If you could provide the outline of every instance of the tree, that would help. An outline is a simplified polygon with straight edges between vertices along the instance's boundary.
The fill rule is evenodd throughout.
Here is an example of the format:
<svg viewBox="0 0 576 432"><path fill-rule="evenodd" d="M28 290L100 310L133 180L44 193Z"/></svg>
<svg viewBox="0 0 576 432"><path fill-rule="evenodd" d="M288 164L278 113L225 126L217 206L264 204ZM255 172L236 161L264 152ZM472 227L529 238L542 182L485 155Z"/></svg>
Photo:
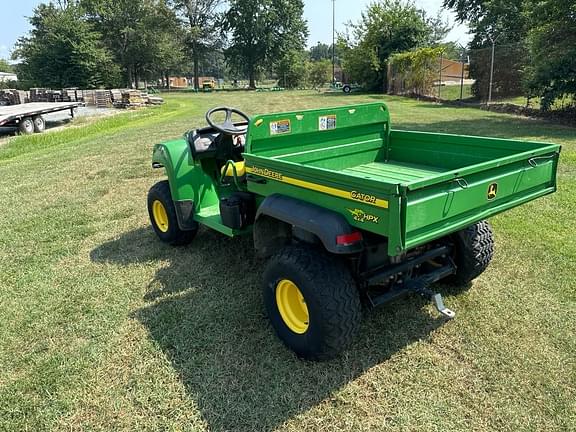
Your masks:
<svg viewBox="0 0 576 432"><path fill-rule="evenodd" d="M448 26L441 23L440 18L428 18L424 11L417 9L413 3L400 0L381 0L371 4L363 14L358 24L348 23L353 35L347 34L339 36L339 45L342 52L344 68L354 81L360 82L369 89L381 89L386 86L386 72L388 59L392 54L409 50L418 47L437 43L444 37L448 30Z"/></svg>
<svg viewBox="0 0 576 432"><path fill-rule="evenodd" d="M310 68L309 79L311 84L314 88L318 88L328 82L332 82L332 63L328 60L318 60L320 61L312 62Z"/></svg>
<svg viewBox="0 0 576 432"><path fill-rule="evenodd" d="M248 76L250 88L255 88L256 76L266 70L270 70L276 62L288 49L302 50L307 36L307 27L303 15L304 4L302 0L230 0L230 7L224 17L224 30L230 33L230 46L225 51L226 58L232 69Z"/></svg>
<svg viewBox="0 0 576 432"><path fill-rule="evenodd" d="M41 4L35 9L30 21L33 27L29 36L20 38L12 57L21 61L16 68L20 79L25 86L43 86L59 88L70 87L93 88L107 85L115 81L118 71L113 62L109 51L105 48L100 35L83 17L82 9L72 2L68 2L59 6Z"/></svg>
<svg viewBox="0 0 576 432"><path fill-rule="evenodd" d="M550 109L554 101L564 96L576 97L576 31L576 9L573 2L561 0L543 0L538 2L531 2L526 9L526 17L529 23L528 44L531 55L531 62L527 70L526 80L531 95L536 94L542 96L541 108L545 110Z"/></svg>
<svg viewBox="0 0 576 432"><path fill-rule="evenodd" d="M305 51L289 50L276 65L275 71L278 78L278 84L280 87L291 88L298 88L305 87L308 81L308 76L310 64Z"/></svg>
<svg viewBox="0 0 576 432"><path fill-rule="evenodd" d="M124 82L130 87L137 86L141 78L151 78L158 70L157 65L166 59L168 54L172 52L176 54L173 58L178 58L184 47L182 30L174 11L167 7L166 0L81 0L80 4L85 8L89 20L102 35L105 43L114 55L116 62L123 68Z"/></svg>
<svg viewBox="0 0 576 432"><path fill-rule="evenodd" d="M208 52L221 48L222 40L220 30L221 14L217 13L218 8L225 2L222 0L176 0L175 3L177 9L185 16L189 26L188 39L191 50L194 67L194 84L195 88L200 88L199 77L199 73L200 63Z"/></svg>
<svg viewBox="0 0 576 432"><path fill-rule="evenodd" d="M7 60L0 58L0 72L13 72L13 66L9 64Z"/></svg>
<svg viewBox="0 0 576 432"><path fill-rule="evenodd" d="M332 60L332 46L319 42L318 41L317 45L310 48L310 56L311 60L315 61L329 59L327 60Z"/></svg>
<svg viewBox="0 0 576 432"><path fill-rule="evenodd" d="M527 33L527 22L525 14L523 12L525 0L444 0L444 7L452 9L456 14L458 22L466 22L474 36L470 44L470 48L474 49L483 48L491 46L491 38L498 38L499 44L507 44L516 43L524 40Z"/></svg>
<svg viewBox="0 0 576 432"><path fill-rule="evenodd" d="M390 66L395 72L392 74L394 82L388 84L394 88L394 94L400 94L406 92L415 95L430 95L434 83L438 76L437 62L439 57L443 54L444 48L440 46L435 48L426 47L414 49L406 52L393 54L390 59Z"/></svg>

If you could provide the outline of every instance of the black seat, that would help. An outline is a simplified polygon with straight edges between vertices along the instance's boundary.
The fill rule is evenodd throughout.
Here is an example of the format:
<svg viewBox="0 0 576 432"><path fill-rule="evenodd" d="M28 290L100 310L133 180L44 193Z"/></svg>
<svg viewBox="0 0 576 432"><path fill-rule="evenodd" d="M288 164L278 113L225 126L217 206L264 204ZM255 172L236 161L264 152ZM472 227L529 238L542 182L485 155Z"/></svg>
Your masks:
<svg viewBox="0 0 576 432"><path fill-rule="evenodd" d="M190 131L187 135L187 139L193 156L195 160L213 158L224 162L231 159L238 162L242 159L241 154L244 151L245 135L242 140L242 145L237 146L238 136L227 135L219 132L210 127ZM236 123L235 126L246 131L248 126L247 122Z"/></svg>
<svg viewBox="0 0 576 432"><path fill-rule="evenodd" d="M187 135L187 139L193 156L195 160L199 160L209 158L216 158L218 151L219 143L222 138L220 133L209 127L190 131Z"/></svg>

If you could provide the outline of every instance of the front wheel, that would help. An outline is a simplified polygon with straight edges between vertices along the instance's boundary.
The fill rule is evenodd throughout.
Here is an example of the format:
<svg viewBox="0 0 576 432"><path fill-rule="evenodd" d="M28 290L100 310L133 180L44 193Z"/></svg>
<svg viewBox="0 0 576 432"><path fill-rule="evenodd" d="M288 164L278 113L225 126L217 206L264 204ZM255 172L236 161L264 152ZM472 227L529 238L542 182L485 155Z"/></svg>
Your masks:
<svg viewBox="0 0 576 432"><path fill-rule="evenodd" d="M348 346L357 330L361 319L361 305L358 291L354 281L345 265L333 257L315 249L303 247L289 246L282 250L269 261L264 273L264 301L272 327L284 344L302 358L312 360L328 360L335 357Z"/></svg>
<svg viewBox="0 0 576 432"><path fill-rule="evenodd" d="M172 198L168 181L162 181L157 183L149 190L147 202L148 204L148 211L152 227L161 241L176 246L189 244L195 236L199 227L196 224L193 230L181 230L179 226L175 208Z"/></svg>

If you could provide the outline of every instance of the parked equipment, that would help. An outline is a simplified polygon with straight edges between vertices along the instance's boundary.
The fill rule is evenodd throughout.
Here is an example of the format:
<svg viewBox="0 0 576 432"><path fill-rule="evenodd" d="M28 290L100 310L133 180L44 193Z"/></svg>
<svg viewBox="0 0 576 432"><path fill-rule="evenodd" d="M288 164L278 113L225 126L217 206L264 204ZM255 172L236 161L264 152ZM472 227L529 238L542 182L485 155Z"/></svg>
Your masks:
<svg viewBox="0 0 576 432"><path fill-rule="evenodd" d="M43 115L50 113L69 110L72 118L74 118L76 110L83 103L75 102L71 103L57 102L47 103L33 102L24 104L5 106L0 106L0 130L12 131L16 130L23 134L40 133L44 131L45 127L45 122Z"/></svg>
<svg viewBox="0 0 576 432"><path fill-rule="evenodd" d="M387 106L381 102L335 108L262 115L251 117L233 108L214 108L205 115L209 126L185 133L185 137L154 146L152 166L164 169L168 179L153 186L148 194L148 209L153 229L161 240L177 246L191 242L202 224L228 236L253 235L255 250L269 260L263 273L264 300L271 324L284 343L302 358L320 360L333 358L349 344L358 328L363 304L372 308L413 292L431 300L442 315L451 319L454 315L431 285L437 281L462 287L481 274L492 260L494 240L487 218L555 191L560 145L467 136L392 130ZM222 115L223 121L215 122L214 115Z"/></svg>

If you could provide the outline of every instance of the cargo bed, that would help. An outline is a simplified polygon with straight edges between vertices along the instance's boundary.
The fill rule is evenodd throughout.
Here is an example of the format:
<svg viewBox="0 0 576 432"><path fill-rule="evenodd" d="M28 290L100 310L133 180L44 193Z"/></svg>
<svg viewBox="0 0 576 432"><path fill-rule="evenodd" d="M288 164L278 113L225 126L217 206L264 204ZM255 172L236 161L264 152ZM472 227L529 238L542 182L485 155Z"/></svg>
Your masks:
<svg viewBox="0 0 576 432"><path fill-rule="evenodd" d="M280 194L308 201L341 212L353 226L388 237L388 254L394 255L450 233L500 212L554 191L556 187L556 172L560 146L552 144L479 137L391 130L387 107L380 103L349 107L261 116L252 119L249 129L245 157L249 174L249 190L262 195Z"/></svg>

